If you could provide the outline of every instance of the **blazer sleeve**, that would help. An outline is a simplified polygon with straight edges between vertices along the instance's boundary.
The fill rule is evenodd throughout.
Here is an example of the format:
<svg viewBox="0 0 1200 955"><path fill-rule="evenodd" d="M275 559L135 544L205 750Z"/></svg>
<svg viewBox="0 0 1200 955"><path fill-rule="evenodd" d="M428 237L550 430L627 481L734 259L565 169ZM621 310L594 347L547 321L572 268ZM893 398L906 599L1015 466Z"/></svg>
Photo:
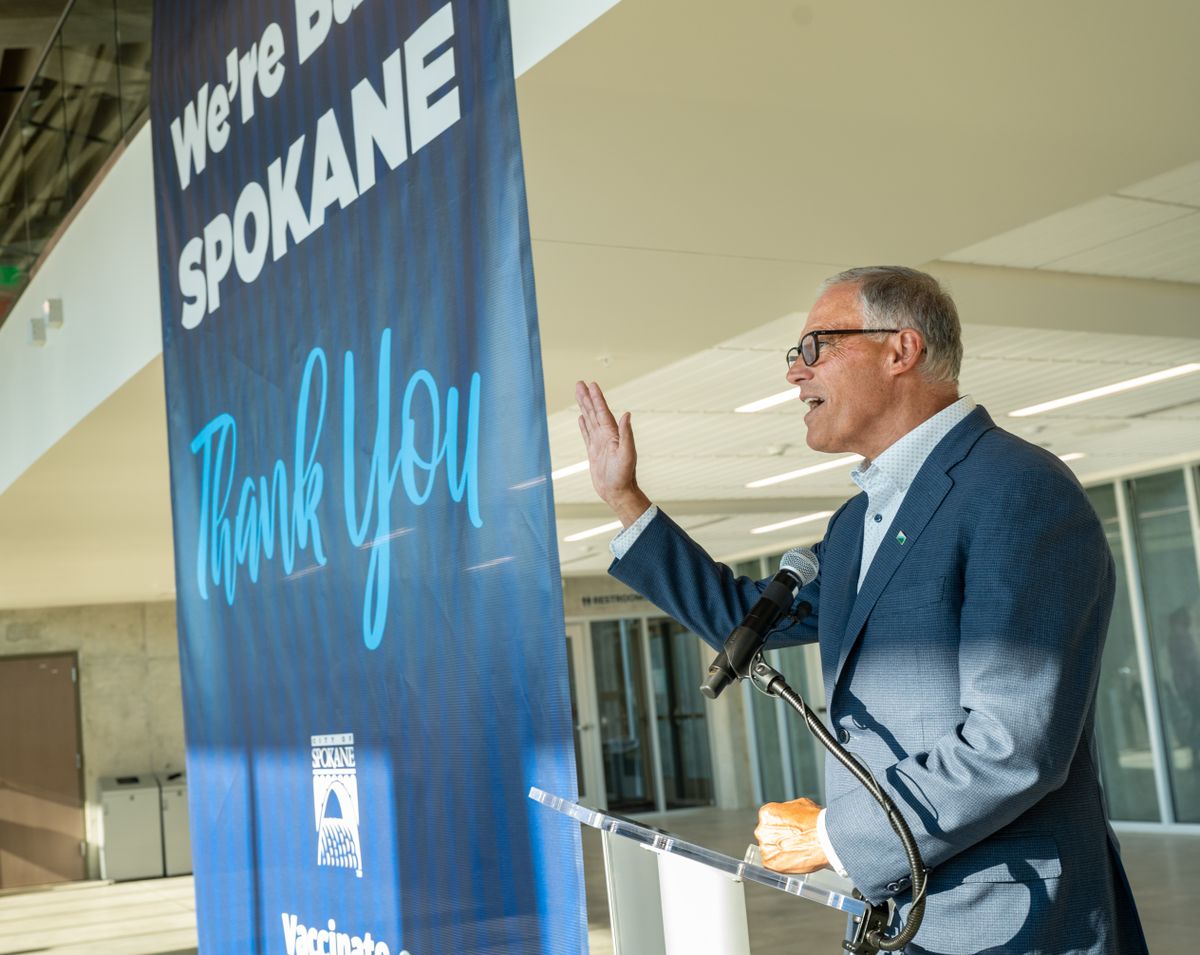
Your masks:
<svg viewBox="0 0 1200 955"><path fill-rule="evenodd" d="M612 562L608 572L705 640L713 649L720 650L731 631L742 621L769 581L735 576L729 567L714 560L672 520L660 509L623 557ZM796 600L809 603L814 611L804 619L793 623L771 637L771 646L811 642L817 640L817 610L819 599L819 575L817 580L799 591ZM820 544L814 547L819 559Z"/></svg>
<svg viewBox="0 0 1200 955"><path fill-rule="evenodd" d="M963 722L952 732L876 776L907 818L927 866L933 867L996 832L1066 781L1093 700L1116 580L1111 552L1091 505L1073 477L1046 466L1007 471L1008 487L997 489L984 506L965 556L958 671ZM908 867L899 842L870 795L858 786L830 803L826 818L828 837L855 883L868 898L878 900L907 885ZM920 693L920 687L896 688L895 693Z"/></svg>

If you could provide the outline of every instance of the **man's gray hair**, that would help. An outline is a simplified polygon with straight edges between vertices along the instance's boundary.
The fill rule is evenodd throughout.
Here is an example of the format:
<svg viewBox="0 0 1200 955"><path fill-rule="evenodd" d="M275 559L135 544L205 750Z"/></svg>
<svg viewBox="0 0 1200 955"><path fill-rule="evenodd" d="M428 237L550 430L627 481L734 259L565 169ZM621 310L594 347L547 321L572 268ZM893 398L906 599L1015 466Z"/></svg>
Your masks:
<svg viewBox="0 0 1200 955"><path fill-rule="evenodd" d="M960 323L953 299L934 277L918 270L901 266L870 266L850 269L830 277L821 284L819 295L835 286L849 284L857 286L865 328L914 328L924 338L926 351L920 371L927 381L938 383L957 383L963 352Z"/></svg>

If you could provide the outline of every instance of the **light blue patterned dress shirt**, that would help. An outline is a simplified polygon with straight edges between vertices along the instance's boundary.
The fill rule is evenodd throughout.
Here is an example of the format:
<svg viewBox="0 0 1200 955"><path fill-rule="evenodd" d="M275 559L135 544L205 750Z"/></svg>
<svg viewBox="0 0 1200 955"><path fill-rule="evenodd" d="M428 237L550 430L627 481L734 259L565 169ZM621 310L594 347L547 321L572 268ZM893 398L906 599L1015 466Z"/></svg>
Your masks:
<svg viewBox="0 0 1200 955"><path fill-rule="evenodd" d="M888 533L910 487L928 456L942 439L976 407L972 397L964 396L910 431L884 451L863 469L855 468L850 477L869 496L865 518L863 548L858 585L860 589L880 545ZM903 533L903 528L897 528L896 533Z"/></svg>

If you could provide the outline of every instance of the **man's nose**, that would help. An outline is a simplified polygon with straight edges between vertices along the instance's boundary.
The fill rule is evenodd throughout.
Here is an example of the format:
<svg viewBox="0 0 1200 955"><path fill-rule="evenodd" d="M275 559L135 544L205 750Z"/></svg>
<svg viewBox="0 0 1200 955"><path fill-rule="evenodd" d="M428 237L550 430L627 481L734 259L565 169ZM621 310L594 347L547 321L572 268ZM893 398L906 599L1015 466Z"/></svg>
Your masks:
<svg viewBox="0 0 1200 955"><path fill-rule="evenodd" d="M805 364L802 358L798 356L794 362L789 367L786 376L786 380L793 385L799 385L803 382L811 379L813 375L810 367Z"/></svg>

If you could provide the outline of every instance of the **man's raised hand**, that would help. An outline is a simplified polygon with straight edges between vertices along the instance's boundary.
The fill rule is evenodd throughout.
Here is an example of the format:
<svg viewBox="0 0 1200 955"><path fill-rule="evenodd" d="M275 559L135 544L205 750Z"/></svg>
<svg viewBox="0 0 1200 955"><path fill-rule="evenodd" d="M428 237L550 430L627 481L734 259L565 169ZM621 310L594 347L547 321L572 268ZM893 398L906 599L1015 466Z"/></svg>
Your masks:
<svg viewBox="0 0 1200 955"><path fill-rule="evenodd" d="M624 526L629 527L650 505L650 501L636 485L636 452L629 412L624 413L618 422L614 417L598 384L579 381L576 385L576 396L580 411L579 424L587 451L592 482L597 493L613 510Z"/></svg>

